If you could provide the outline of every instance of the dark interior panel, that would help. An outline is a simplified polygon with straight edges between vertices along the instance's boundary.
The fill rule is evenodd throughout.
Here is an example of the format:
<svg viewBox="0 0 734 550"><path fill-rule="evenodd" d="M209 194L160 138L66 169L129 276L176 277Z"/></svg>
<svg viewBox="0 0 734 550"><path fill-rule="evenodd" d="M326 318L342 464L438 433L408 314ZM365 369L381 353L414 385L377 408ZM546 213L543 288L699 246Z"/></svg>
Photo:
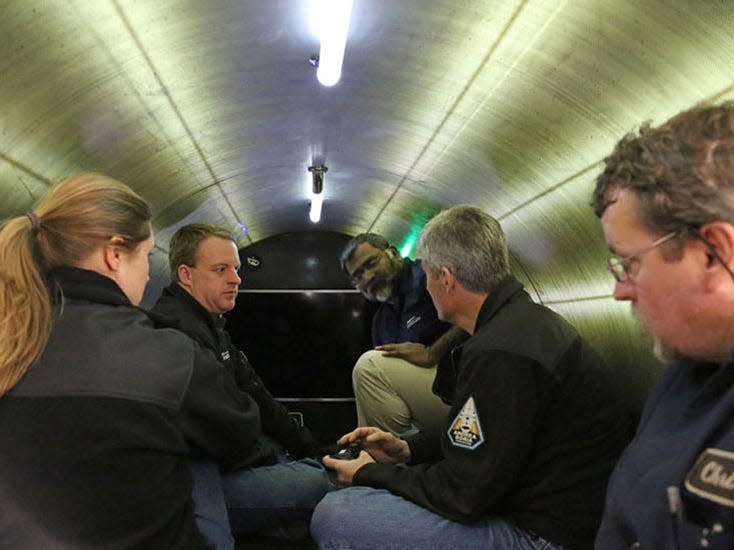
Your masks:
<svg viewBox="0 0 734 550"><path fill-rule="evenodd" d="M272 394L305 423L320 441L331 442L357 425L351 381L352 368L359 355L371 347L371 319L376 307L351 288L339 265L339 255L351 236L327 231L305 231L277 235L240 250L243 283L235 308L227 314L228 329L236 346L244 351Z"/></svg>

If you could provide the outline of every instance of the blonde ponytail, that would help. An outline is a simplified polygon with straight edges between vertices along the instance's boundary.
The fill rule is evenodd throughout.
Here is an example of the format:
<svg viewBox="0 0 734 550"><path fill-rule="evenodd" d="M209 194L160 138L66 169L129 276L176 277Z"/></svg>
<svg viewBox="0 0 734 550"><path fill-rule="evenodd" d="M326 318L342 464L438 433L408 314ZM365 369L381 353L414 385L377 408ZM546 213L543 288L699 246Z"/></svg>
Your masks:
<svg viewBox="0 0 734 550"><path fill-rule="evenodd" d="M52 323L50 297L42 276L34 259L33 244L37 232L28 216L22 216L5 222L0 231L0 396L14 386L44 349L49 337Z"/></svg>
<svg viewBox="0 0 734 550"><path fill-rule="evenodd" d="M144 200L124 184L105 175L94 173L82 173L55 184L28 214L7 220L0 225L0 397L14 387L44 350L51 334L54 312L46 276L51 269L62 266L77 266L98 246L114 235L120 235L130 247L150 237L151 210Z"/></svg>

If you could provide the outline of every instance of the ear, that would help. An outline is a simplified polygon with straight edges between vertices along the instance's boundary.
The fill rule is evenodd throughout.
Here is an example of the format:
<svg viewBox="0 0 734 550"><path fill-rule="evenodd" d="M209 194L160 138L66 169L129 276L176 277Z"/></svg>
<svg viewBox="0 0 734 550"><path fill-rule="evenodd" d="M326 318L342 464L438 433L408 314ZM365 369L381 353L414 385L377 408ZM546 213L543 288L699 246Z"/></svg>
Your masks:
<svg viewBox="0 0 734 550"><path fill-rule="evenodd" d="M190 288L192 284L192 277L190 267L184 264L180 264L177 269L178 279L180 284L186 288Z"/></svg>
<svg viewBox="0 0 734 550"><path fill-rule="evenodd" d="M704 225L699 229L699 233L704 240L710 244L702 243L706 248L707 260L706 267L714 273L723 272L727 279L732 279L731 270L734 270L734 225L727 222L713 222Z"/></svg>
<svg viewBox="0 0 734 550"><path fill-rule="evenodd" d="M400 255L398 251L395 246L391 245L385 250L395 258L400 258Z"/></svg>
<svg viewBox="0 0 734 550"><path fill-rule="evenodd" d="M457 280L455 275L446 267L442 266L440 270L439 275L440 280L445 292L451 292L456 289Z"/></svg>
<svg viewBox="0 0 734 550"><path fill-rule="evenodd" d="M103 246L103 258L108 271L115 272L119 271L123 249L124 239L119 236L112 236Z"/></svg>

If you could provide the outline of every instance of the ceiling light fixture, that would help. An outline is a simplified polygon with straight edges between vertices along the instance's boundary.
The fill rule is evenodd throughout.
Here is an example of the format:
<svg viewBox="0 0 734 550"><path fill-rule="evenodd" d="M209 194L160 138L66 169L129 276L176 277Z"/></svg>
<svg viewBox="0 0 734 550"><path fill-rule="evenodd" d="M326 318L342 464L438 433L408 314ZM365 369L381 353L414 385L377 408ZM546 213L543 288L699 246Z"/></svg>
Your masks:
<svg viewBox="0 0 734 550"><path fill-rule="evenodd" d="M323 202L323 194L312 194L311 199L311 203L309 215L311 222L316 223L320 221Z"/></svg>
<svg viewBox="0 0 734 550"><path fill-rule="evenodd" d="M322 164L310 166L309 165L308 170L311 174L311 197L310 220L314 223L320 222L323 200L323 192L324 174L329 170L326 166Z"/></svg>
<svg viewBox="0 0 734 550"><path fill-rule="evenodd" d="M340 78L351 14L352 0L318 0L314 5L314 16L318 25L320 42L320 50L318 62L317 77L320 83L325 86L334 86Z"/></svg>

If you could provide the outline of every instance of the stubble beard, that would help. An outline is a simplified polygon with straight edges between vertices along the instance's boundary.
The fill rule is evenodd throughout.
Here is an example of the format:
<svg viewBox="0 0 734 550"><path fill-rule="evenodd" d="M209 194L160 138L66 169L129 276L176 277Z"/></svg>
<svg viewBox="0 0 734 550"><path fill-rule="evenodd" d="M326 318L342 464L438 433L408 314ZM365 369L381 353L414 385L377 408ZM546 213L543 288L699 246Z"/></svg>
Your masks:
<svg viewBox="0 0 734 550"><path fill-rule="evenodd" d="M392 291L393 281L389 280L390 281L381 281L377 284L372 286L371 290L363 290L363 294L368 300L382 303L385 302L392 297Z"/></svg>
<svg viewBox="0 0 734 550"><path fill-rule="evenodd" d="M652 334L645 322L644 318L635 307L634 302L631 307L631 311L633 316L643 329L650 337L653 343L652 351L655 358L665 364L676 363L695 363L696 360L686 355L675 348L666 344L656 335Z"/></svg>

